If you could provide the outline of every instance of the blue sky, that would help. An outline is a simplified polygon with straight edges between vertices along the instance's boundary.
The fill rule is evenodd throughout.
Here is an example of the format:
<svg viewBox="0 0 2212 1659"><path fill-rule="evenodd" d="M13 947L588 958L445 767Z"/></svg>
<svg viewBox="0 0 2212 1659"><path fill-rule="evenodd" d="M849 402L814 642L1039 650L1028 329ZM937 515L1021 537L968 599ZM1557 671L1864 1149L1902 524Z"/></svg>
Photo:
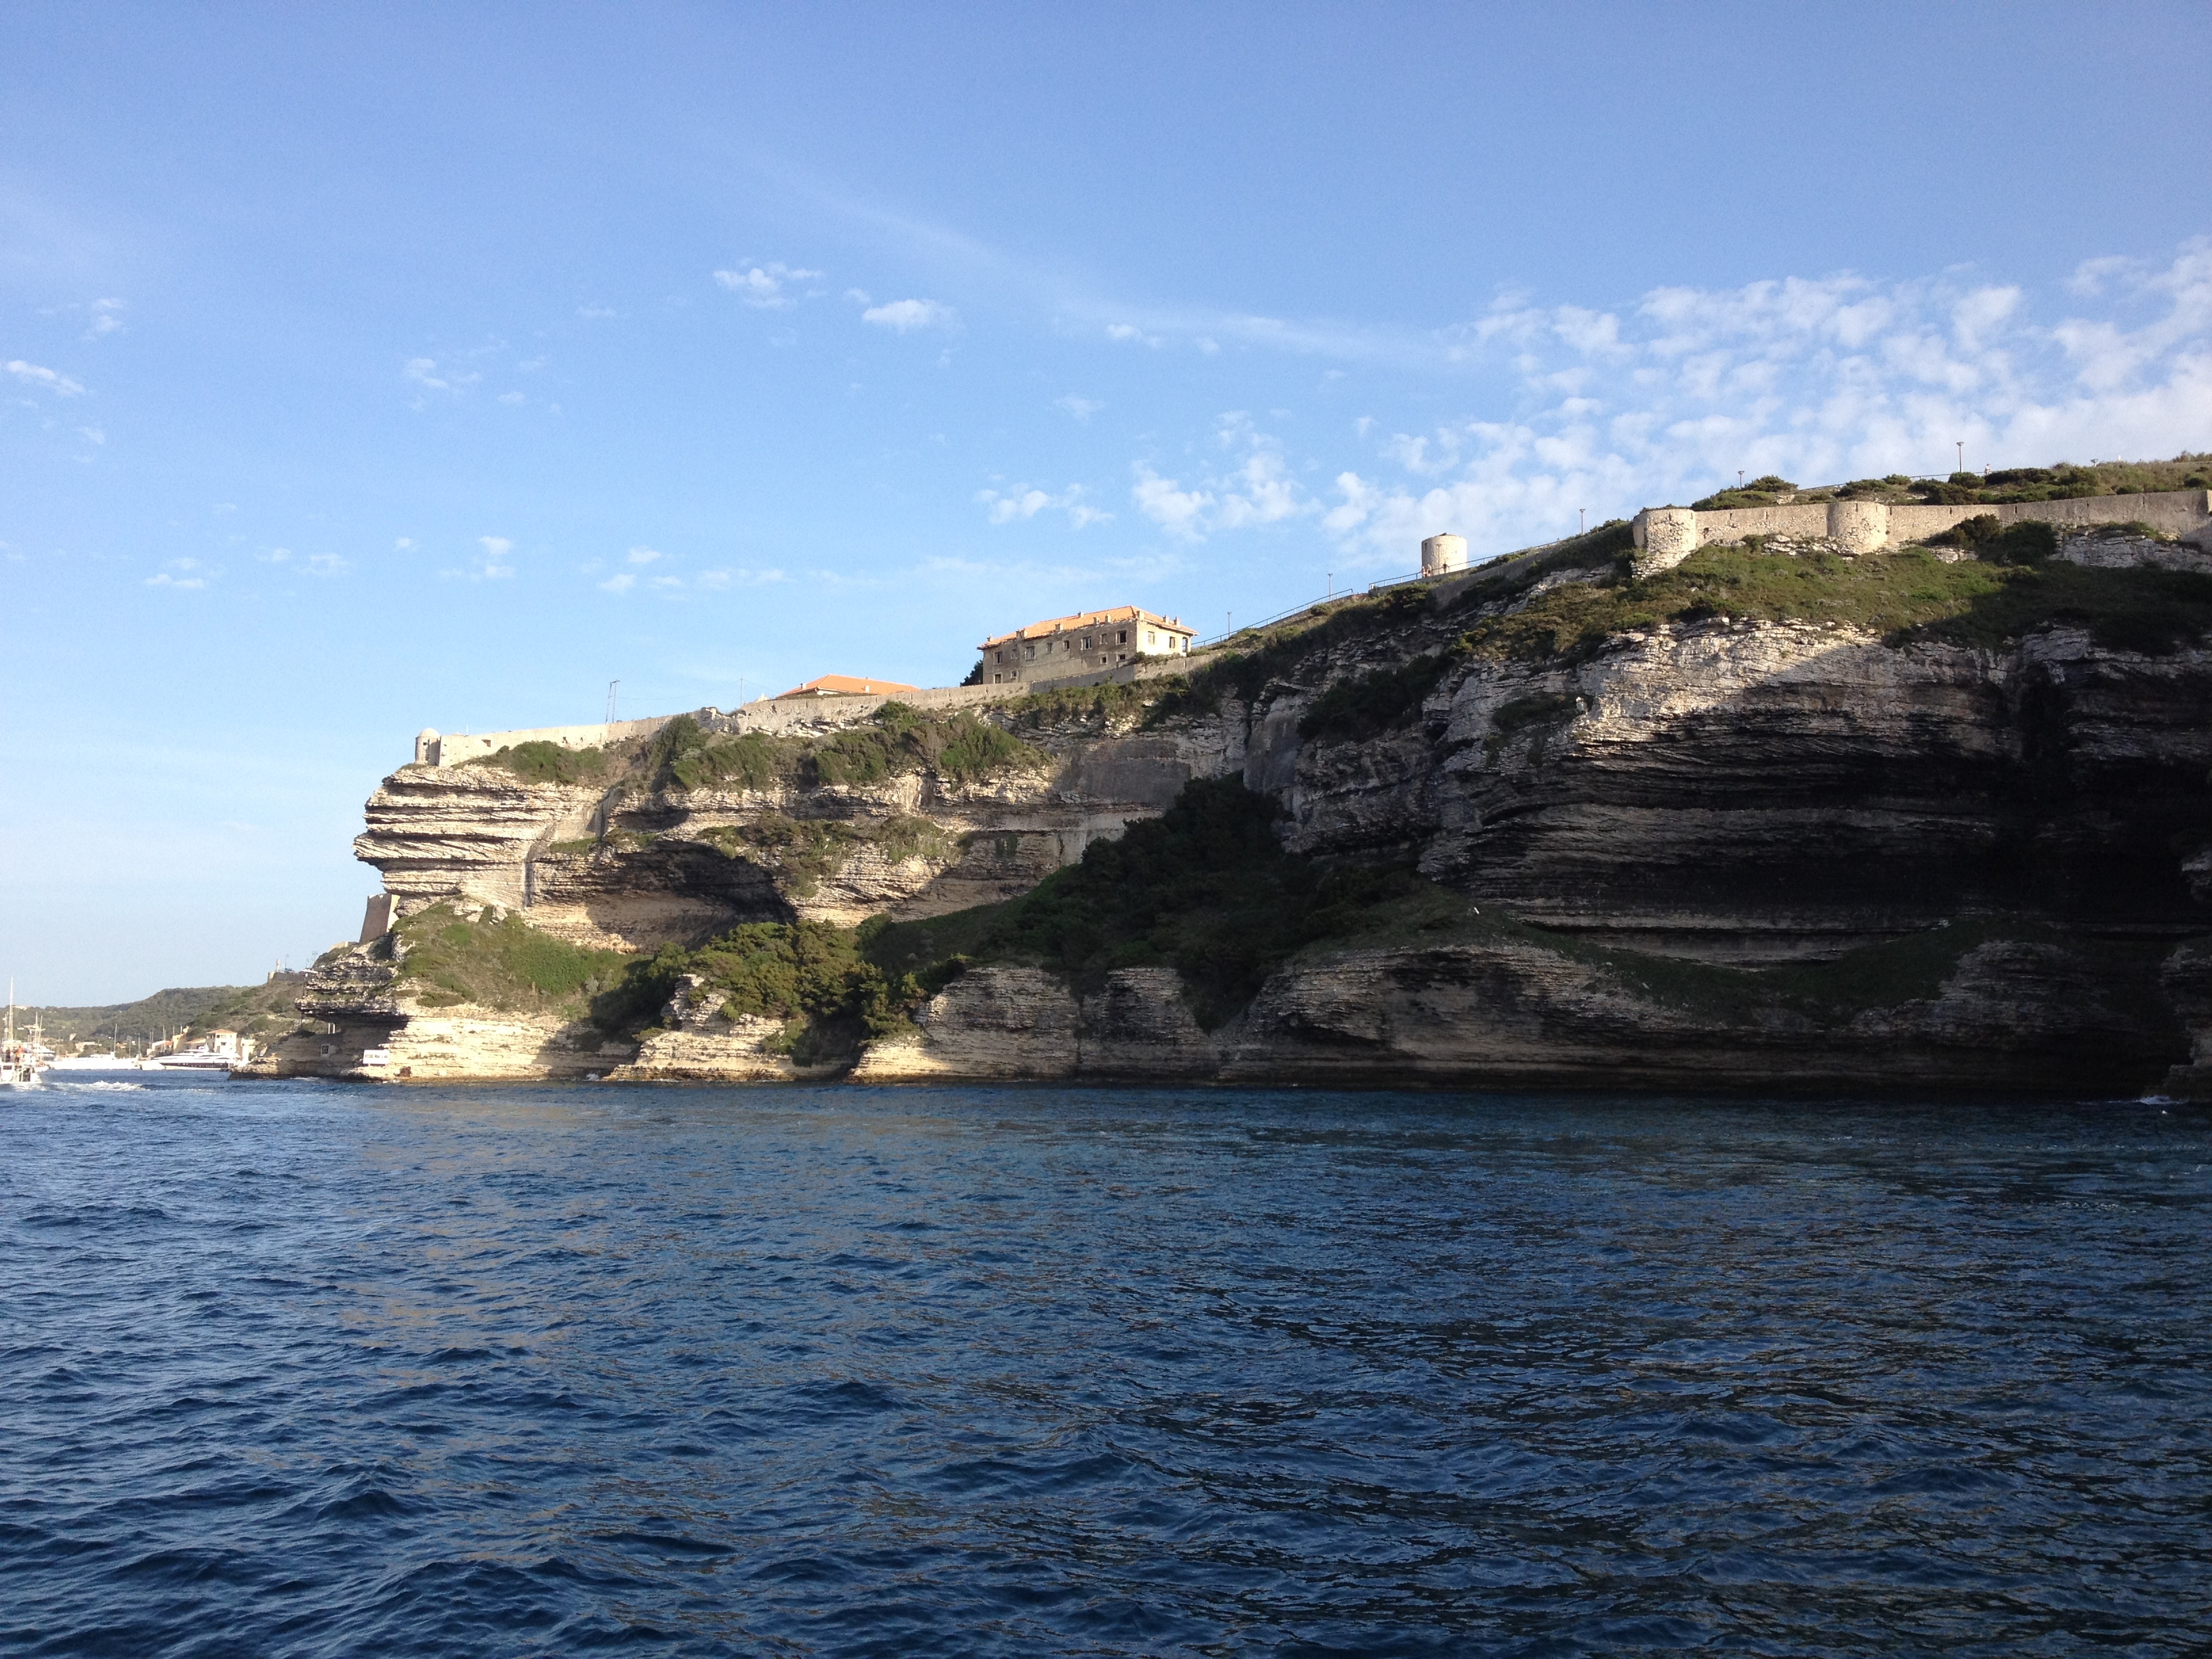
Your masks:
<svg viewBox="0 0 2212 1659"><path fill-rule="evenodd" d="M629 715L722 705L830 672L952 684L985 634L1079 607L1135 602L1218 629L1414 565L1421 534L1457 529L1481 556L1770 469L1809 482L1897 470L2033 463L2212 447L2212 166L2197 79L2212 43L2203 6L129 6L27 3L0 11L0 557L9 744L0 790L0 964L30 1000L88 1002L258 975L351 933L374 876L349 857L362 801L422 726L477 731L598 719L611 678Z"/></svg>

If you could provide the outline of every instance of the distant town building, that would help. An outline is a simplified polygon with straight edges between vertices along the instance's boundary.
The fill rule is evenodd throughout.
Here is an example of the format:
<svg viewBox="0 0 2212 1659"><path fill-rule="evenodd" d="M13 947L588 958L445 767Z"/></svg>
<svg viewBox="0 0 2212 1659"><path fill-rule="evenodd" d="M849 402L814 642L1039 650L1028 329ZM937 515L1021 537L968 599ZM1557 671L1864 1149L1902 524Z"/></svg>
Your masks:
<svg viewBox="0 0 2212 1659"><path fill-rule="evenodd" d="M914 692L920 689L913 685L878 679L860 678L835 674L823 676L781 694L775 700L799 697L826 697L858 695L881 695Z"/></svg>
<svg viewBox="0 0 2212 1659"><path fill-rule="evenodd" d="M1024 684L1098 672L1146 657L1166 656L1188 653L1195 631L1176 620L1129 605L1050 619L986 640L981 645L981 684Z"/></svg>

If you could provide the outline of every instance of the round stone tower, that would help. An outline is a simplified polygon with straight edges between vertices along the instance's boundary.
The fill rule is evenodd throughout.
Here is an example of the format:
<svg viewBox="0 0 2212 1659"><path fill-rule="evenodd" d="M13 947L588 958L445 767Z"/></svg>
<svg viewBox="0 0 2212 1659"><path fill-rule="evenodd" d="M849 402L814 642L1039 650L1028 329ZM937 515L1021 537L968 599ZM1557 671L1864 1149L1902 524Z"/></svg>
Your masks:
<svg viewBox="0 0 2212 1659"><path fill-rule="evenodd" d="M1464 569L1467 563L1466 541L1457 534L1440 533L1424 539L1421 544L1421 574L1425 576L1435 576Z"/></svg>
<svg viewBox="0 0 2212 1659"><path fill-rule="evenodd" d="M436 766L441 765L441 735L434 728L424 728L417 736L415 744L414 764Z"/></svg>

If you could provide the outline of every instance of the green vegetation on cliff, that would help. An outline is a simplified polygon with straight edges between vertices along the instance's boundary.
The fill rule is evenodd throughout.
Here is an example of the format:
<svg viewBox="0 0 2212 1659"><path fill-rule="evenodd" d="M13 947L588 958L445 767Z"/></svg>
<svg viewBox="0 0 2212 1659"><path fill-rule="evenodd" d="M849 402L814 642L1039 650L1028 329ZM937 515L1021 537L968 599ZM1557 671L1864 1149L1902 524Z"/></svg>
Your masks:
<svg viewBox="0 0 2212 1659"><path fill-rule="evenodd" d="M1900 474L1860 479L1842 485L1802 489L1791 481L1771 474L1693 501L1697 510L1762 507L1786 501L1807 503L1841 498L1948 505L2014 503L2212 488L2212 454L2185 453L2163 462L2107 462L2084 466L2062 461L2049 468L2031 467L1996 470L1988 473L1959 472L1944 478L1914 478Z"/></svg>
<svg viewBox="0 0 2212 1659"><path fill-rule="evenodd" d="M776 787L862 786L909 774L928 772L952 783L966 783L1050 766L1049 757L992 722L964 711L937 716L893 701L879 706L865 723L818 738L780 738L756 732L722 738L706 732L689 715L678 716L658 732L647 754L646 769L653 781L693 791L729 784L756 790Z"/></svg>
<svg viewBox="0 0 2212 1659"><path fill-rule="evenodd" d="M574 751L551 742L534 740L511 746L504 746L490 754L459 763L461 766L494 768L507 771L526 783L586 784L604 781L612 775L613 765L608 756L596 747Z"/></svg>
<svg viewBox="0 0 2212 1659"><path fill-rule="evenodd" d="M1847 624L1881 633L1893 645L1925 638L1995 647L2054 623L2082 627L2107 648L2166 653L2212 629L2212 577L2150 568L2090 568L2057 561L2032 564L1995 564L1978 558L1947 563L1917 547L1854 559L1824 554L1795 557L1767 554L1753 547L1707 547L1672 569L1650 576L1561 586L1505 614L1486 618L1468 631L1468 647L1486 656L1516 659L1588 656L1618 635L1666 623L1729 618ZM1993 544L2008 558L2017 551L2008 539Z"/></svg>
<svg viewBox="0 0 2212 1659"><path fill-rule="evenodd" d="M445 904L405 917L398 926L398 939L405 945L395 988L413 992L423 1006L435 1008L469 1004L504 1012L550 1012L580 1018L588 998L617 979L634 959L630 953L576 947L532 927L513 913L498 919L465 916Z"/></svg>
<svg viewBox="0 0 2212 1659"><path fill-rule="evenodd" d="M926 977L885 970L863 951L872 928L854 929L805 921L742 925L692 951L667 945L649 957L631 958L617 981L592 1001L592 1018L605 1031L634 1036L653 1029L687 976L704 981L691 993L695 1007L714 1006L727 1018L765 1018L783 1021L785 1029L770 1046L805 1063L852 1059L866 1040L908 1028L909 1011L957 969Z"/></svg>
<svg viewBox="0 0 2212 1659"><path fill-rule="evenodd" d="M1166 965L1177 970L1199 1023L1211 1030L1243 1008L1275 967L1313 941L1355 930L1372 907L1426 885L1398 866L1327 866L1284 852L1274 833L1275 804L1231 780L1191 781L1162 817L1133 824L1120 840L1093 842L1079 863L1059 870L1025 896L955 916L884 926L870 936L866 953L889 974L911 975L919 986L947 979L968 961L1036 961L1065 976L1079 992L1096 991L1115 968Z"/></svg>

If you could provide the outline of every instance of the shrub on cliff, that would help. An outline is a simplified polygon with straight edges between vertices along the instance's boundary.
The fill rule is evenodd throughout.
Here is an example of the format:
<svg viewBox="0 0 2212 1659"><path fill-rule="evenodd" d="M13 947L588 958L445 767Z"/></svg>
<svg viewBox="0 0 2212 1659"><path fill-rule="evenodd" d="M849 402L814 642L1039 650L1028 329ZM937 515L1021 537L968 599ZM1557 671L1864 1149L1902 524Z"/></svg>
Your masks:
<svg viewBox="0 0 2212 1659"><path fill-rule="evenodd" d="M2005 525L1995 514L1978 514L1927 539L1927 545L1960 548L1971 550L1979 561L2000 566L2033 565L2040 563L2057 551L2057 538L2053 526L2045 521L2027 520Z"/></svg>
<svg viewBox="0 0 2212 1659"><path fill-rule="evenodd" d="M1080 993L1098 989L1113 969L1164 964L1176 969L1199 1024L1212 1030L1243 1008L1277 966L1310 942L1355 931L1374 905L1418 888L1418 879L1397 866L1328 866L1285 853L1273 830L1279 810L1273 799L1231 780L1192 780L1159 819L1132 824L1121 839L1091 842L1080 862L1056 872L1025 897L1009 903L993 924L981 955L1033 958L1066 975Z"/></svg>
<svg viewBox="0 0 2212 1659"><path fill-rule="evenodd" d="M703 997L728 1018L775 1018L787 1027L776 1046L805 1061L852 1056L864 1041L904 1027L908 1012L925 993L921 982L906 975L887 973L863 954L861 931L802 920L793 923L744 923L691 951L672 945L630 962L618 981L593 1000L592 1020L611 1033L632 1034L659 1018L686 975L702 979Z"/></svg>
<svg viewBox="0 0 2212 1659"><path fill-rule="evenodd" d="M452 1006L465 1003L506 1012L551 1012L580 1015L583 999L623 974L632 959L627 952L582 949L541 932L512 914L497 919L464 916L448 905L438 905L404 919L398 926L398 937L404 947L397 980L427 1007Z"/></svg>
<svg viewBox="0 0 2212 1659"><path fill-rule="evenodd" d="M528 783L583 784L604 781L611 770L607 757L598 747L574 750L545 740L532 740L460 763L464 766L497 768L509 772Z"/></svg>
<svg viewBox="0 0 2212 1659"><path fill-rule="evenodd" d="M2006 565L1976 560L1946 564L1918 548L1855 560L1825 554L1794 557L1708 546L1672 569L1644 578L1560 586L1513 611L1481 619L1468 630L1468 646L1480 654L1504 659L1589 658L1623 633L1668 623L1717 618L1826 623L1870 629L1898 646L1926 637L1996 647L2053 623L2082 627L2108 648L2166 651L2212 629L2212 578L2144 568L2089 569L2061 562Z"/></svg>
<svg viewBox="0 0 2212 1659"><path fill-rule="evenodd" d="M907 773L928 770L948 781L963 782L1050 766L1049 757L990 722L963 711L948 717L930 717L905 704L891 702L879 707L867 725L836 732L807 754L801 766L809 781L830 785L864 785Z"/></svg>
<svg viewBox="0 0 2212 1659"><path fill-rule="evenodd" d="M1454 663L1463 659L1465 652L1456 650L1419 655L1403 663L1335 682L1311 705L1297 727L1303 738L1354 740L1371 737L1411 719Z"/></svg>

